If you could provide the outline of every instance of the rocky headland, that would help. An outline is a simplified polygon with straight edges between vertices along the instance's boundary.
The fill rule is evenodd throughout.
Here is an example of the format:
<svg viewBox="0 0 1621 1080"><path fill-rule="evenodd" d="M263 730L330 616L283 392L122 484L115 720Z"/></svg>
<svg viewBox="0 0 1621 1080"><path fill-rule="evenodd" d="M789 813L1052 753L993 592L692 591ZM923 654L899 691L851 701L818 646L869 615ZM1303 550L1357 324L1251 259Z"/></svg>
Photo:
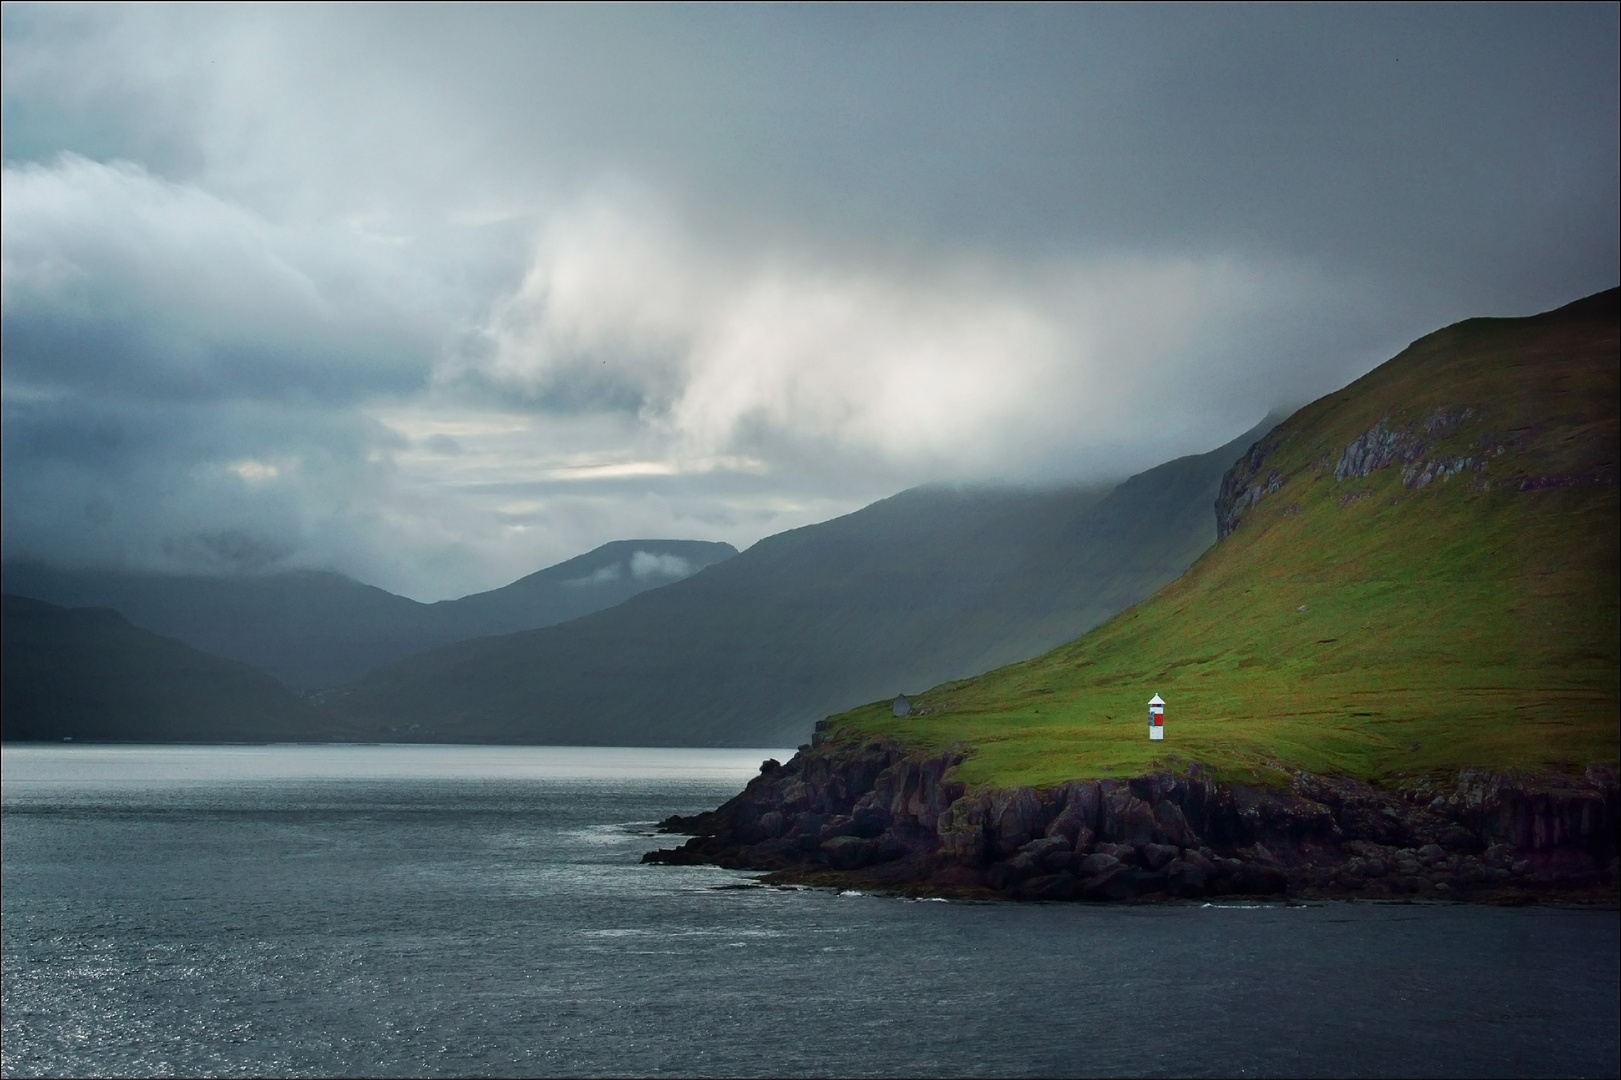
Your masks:
<svg viewBox="0 0 1621 1080"><path fill-rule="evenodd" d="M661 830L692 837L678 848L648 852L643 862L715 865L768 872L764 881L878 889L908 894L1029 900L1145 901L1233 896L1394 899L1415 898L1504 903L1617 901L1618 780L1614 766L1588 768L1582 775L1498 773L1468 769L1381 786L1346 778L1295 773L1284 786L1253 786L1218 780L1198 767L1129 778L1076 780L1050 788L973 789L955 778L961 753L912 751L890 739L831 738L821 734L786 764L768 760L744 791L714 811L661 822Z"/></svg>

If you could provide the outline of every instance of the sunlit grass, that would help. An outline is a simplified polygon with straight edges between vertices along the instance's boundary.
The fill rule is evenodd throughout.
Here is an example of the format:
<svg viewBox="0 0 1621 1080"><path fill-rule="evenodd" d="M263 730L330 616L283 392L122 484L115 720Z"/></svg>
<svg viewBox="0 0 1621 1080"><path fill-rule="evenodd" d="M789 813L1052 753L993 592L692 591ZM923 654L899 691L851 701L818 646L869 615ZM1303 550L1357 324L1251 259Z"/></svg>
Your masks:
<svg viewBox="0 0 1621 1080"><path fill-rule="evenodd" d="M1308 406L1281 428L1273 460L1287 481L1177 582L1088 635L1047 655L921 694L915 715L898 719L878 704L836 718L835 725L935 748L958 744L970 751L960 776L971 783L1049 785L1073 778L1132 775L1199 762L1220 775L1271 783L1295 769L1375 779L1467 766L1535 769L1617 761L1621 731L1618 502L1613 480L1529 492L1514 489L1517 476L1614 473L1617 387L1614 334L1571 347L1555 360L1526 322L1489 321L1441 332L1341 393ZM1435 442L1431 456L1481 454L1482 444L1509 444L1484 470L1412 492L1391 467L1360 480L1335 481L1331 469L1344 445L1378 420L1416 425L1432 408L1475 405L1484 417ZM1157 692L1167 701L1165 742L1147 739L1147 700Z"/></svg>

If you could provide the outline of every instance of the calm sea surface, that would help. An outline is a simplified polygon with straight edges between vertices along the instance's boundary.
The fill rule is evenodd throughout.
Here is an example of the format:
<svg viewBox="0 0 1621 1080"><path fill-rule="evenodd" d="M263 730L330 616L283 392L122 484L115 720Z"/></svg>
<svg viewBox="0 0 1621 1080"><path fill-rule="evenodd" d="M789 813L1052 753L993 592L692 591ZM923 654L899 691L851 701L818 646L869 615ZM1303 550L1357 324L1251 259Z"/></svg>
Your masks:
<svg viewBox="0 0 1621 1080"><path fill-rule="evenodd" d="M1113 907L919 902L827 891L750 888L746 873L639 865L658 817L712 807L737 790L769 752L408 747L8 748L3 753L3 1070L6 1075L65 1074L802 1074L1615 1075L1618 1068L1618 915L1613 911L1354 904Z"/></svg>

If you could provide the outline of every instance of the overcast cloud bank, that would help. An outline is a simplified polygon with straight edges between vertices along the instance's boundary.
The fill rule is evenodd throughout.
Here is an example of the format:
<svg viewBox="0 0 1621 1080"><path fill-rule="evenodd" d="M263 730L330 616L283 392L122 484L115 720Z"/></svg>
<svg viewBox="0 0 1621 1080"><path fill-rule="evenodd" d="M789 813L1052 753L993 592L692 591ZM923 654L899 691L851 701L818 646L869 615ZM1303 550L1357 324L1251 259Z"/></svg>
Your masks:
<svg viewBox="0 0 1621 1080"><path fill-rule="evenodd" d="M5 554L83 563L220 571L323 565L425 600L497 585L615 537L665 535L748 543L928 480L1091 481L1220 444L1267 413L1337 387L1437 325L1474 314L1529 314L1616 283L1617 17L1613 5L1526 8L382 9L365 8L63 9L20 5L4 12L3 365Z"/></svg>

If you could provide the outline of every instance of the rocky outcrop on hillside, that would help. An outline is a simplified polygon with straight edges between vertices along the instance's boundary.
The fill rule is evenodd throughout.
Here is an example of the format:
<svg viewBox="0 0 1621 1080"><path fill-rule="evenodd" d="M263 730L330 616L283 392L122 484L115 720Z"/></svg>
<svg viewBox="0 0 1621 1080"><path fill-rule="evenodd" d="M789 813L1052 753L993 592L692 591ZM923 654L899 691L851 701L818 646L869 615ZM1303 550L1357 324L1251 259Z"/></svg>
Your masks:
<svg viewBox="0 0 1621 1080"><path fill-rule="evenodd" d="M1524 472L1512 466L1494 480L1487 469L1499 458L1515 463L1515 452L1523 450L1524 434L1504 434L1491 428L1485 410L1474 406L1440 406L1414 424L1402 425L1384 417L1340 449L1331 473L1336 484L1352 486L1340 500L1342 507L1368 494L1353 484L1385 468L1399 467L1402 485L1409 491L1421 491L1432 483L1444 483L1467 473L1478 491L1490 490L1496 483L1524 493L1589 484L1615 487L1618 474L1613 459L1574 472L1549 475ZM1214 507L1219 541L1231 536L1250 509L1280 490L1291 478L1275 466L1278 450L1288 435L1275 432L1257 443L1224 475ZM1467 453L1443 452L1436 447L1461 432L1472 437L1466 441ZM1468 424L1480 427L1475 433L1467 430ZM1330 457L1320 463L1325 470Z"/></svg>
<svg viewBox="0 0 1621 1080"><path fill-rule="evenodd" d="M1068 782L1053 788L971 789L955 778L960 754L914 752L888 739L825 742L803 748L787 765L768 760L743 792L713 812L662 822L663 831L692 834L682 847L647 853L644 862L715 865L772 872L766 880L883 888L918 894L1007 897L1011 899L1120 901L1243 895L1314 897L1424 897L1506 902L1562 898L1614 898L1617 881L1618 782L1615 768L1591 768L1582 776L1516 775L1467 770L1386 789L1347 779L1297 774L1284 790L1219 782L1193 766L1184 773Z"/></svg>
<svg viewBox="0 0 1621 1080"><path fill-rule="evenodd" d="M1263 477L1262 471L1278 447L1275 436L1257 442L1224 474L1214 506L1217 523L1217 539L1223 540L1234 531L1247 510L1281 488L1284 482L1283 473L1275 468L1269 468Z"/></svg>

